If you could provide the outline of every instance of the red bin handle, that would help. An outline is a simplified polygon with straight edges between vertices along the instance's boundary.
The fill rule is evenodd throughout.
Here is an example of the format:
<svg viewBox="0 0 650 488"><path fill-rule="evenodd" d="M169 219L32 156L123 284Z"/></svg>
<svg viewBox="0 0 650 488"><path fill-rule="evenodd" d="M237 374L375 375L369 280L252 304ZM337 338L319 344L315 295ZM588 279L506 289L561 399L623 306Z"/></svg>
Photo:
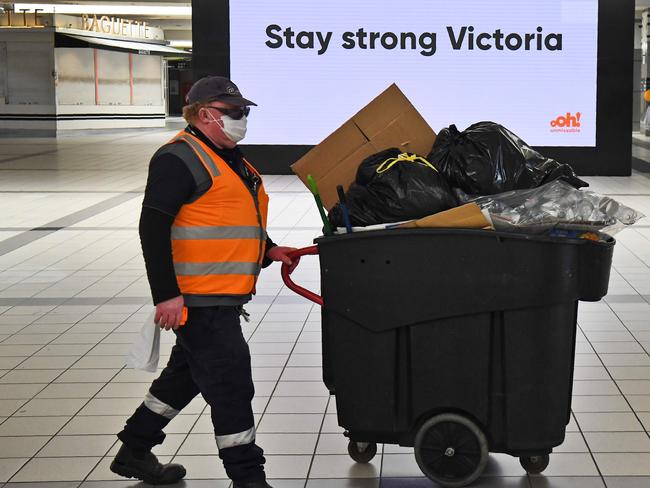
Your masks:
<svg viewBox="0 0 650 488"><path fill-rule="evenodd" d="M290 279L289 266L283 263L281 267L281 272L282 278L286 286L297 294L306 298L323 307L323 300L321 296L298 285ZM296 250L287 254L292 260L306 255L318 255L319 251L317 245L305 248Z"/></svg>

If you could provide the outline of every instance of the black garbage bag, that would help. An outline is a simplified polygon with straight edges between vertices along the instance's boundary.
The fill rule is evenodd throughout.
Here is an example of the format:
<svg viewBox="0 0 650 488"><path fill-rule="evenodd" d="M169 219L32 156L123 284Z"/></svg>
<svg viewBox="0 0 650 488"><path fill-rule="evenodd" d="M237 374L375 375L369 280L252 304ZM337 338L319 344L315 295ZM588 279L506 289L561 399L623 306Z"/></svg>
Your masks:
<svg viewBox="0 0 650 488"><path fill-rule="evenodd" d="M576 188L590 186L578 177L570 166L542 156L511 131L499 124L492 122L479 122L460 132L454 124L440 132L427 159L443 173L461 201L465 201L463 194L471 196L490 195L518 189L532 189L557 179L562 179Z"/></svg>
<svg viewBox="0 0 650 488"><path fill-rule="evenodd" d="M404 221L421 218L457 206L457 202L443 175L425 159L412 154L401 153L398 149L392 148L373 155L364 160L358 168L355 182L351 185L346 194L347 205L353 226L363 226ZM345 225L339 203L329 211L329 218L333 225L341 228Z"/></svg>

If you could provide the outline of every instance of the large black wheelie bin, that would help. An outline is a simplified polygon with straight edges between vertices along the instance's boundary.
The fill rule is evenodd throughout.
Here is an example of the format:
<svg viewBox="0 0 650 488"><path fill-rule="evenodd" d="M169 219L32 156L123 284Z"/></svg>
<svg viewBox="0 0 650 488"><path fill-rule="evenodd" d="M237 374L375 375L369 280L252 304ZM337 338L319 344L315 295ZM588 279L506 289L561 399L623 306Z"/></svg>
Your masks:
<svg viewBox="0 0 650 488"><path fill-rule="evenodd" d="M297 251L295 255L320 254L322 298L291 282L286 265L281 273L292 290L322 305L323 379L336 400L339 422L349 438L349 453L358 462L368 462L375 455L377 442L413 446L418 464L427 477L446 487L466 486L484 471L489 451L517 456L528 473L540 473L547 467L552 449L563 442L570 417L578 301L599 301L607 292L615 239L601 234L601 241L545 237L477 230L447 229L396 229L316 238L315 246Z"/></svg>

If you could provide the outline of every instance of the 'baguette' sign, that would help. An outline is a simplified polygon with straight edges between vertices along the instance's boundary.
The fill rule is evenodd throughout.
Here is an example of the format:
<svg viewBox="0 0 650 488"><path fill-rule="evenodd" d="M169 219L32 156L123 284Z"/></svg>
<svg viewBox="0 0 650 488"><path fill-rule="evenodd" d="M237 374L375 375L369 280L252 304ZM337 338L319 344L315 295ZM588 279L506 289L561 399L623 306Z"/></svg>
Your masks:
<svg viewBox="0 0 650 488"><path fill-rule="evenodd" d="M149 27L145 21L137 21L123 18L92 15L82 15L82 30L105 34L120 35L118 36L149 38L150 34Z"/></svg>

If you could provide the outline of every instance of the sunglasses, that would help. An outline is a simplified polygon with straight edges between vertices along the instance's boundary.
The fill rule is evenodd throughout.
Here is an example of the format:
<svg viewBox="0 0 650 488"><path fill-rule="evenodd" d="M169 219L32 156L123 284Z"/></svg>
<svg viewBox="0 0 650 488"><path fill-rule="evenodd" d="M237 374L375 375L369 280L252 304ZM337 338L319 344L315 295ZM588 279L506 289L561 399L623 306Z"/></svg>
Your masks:
<svg viewBox="0 0 650 488"><path fill-rule="evenodd" d="M244 116L248 116L250 112L250 107L248 106L229 109L220 107L207 106L203 108L218 110L222 115L228 116L235 120L241 120Z"/></svg>

